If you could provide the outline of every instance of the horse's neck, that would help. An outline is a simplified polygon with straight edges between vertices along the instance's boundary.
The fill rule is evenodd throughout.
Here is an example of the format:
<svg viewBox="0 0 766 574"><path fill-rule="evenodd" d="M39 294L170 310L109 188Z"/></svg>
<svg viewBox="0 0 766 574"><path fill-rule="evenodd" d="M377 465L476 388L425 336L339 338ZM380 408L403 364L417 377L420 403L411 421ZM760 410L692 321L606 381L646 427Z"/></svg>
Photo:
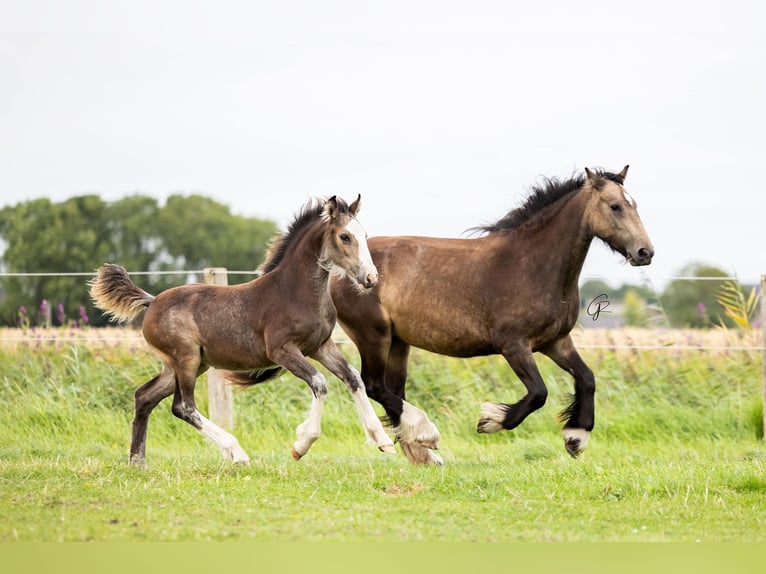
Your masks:
<svg viewBox="0 0 766 574"><path fill-rule="evenodd" d="M565 291L578 288L579 277L592 241L592 237L586 225L585 218L588 197L582 192L578 192L561 206L550 206L556 210L548 222L533 230L531 240L547 251L546 256L549 263L545 268L550 274L547 283L554 289L561 289Z"/></svg>

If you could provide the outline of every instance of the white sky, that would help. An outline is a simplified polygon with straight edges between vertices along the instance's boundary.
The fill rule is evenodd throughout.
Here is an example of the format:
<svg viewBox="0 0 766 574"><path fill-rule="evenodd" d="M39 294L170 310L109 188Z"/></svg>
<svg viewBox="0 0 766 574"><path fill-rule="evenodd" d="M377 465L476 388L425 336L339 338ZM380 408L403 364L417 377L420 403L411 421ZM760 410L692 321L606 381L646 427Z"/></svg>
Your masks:
<svg viewBox="0 0 766 574"><path fill-rule="evenodd" d="M408 234L458 236L470 227L496 221L518 202L540 175L566 177L588 165L616 171L631 164L627 184L657 250L654 264L642 270L625 265L601 243L594 243L583 274L606 277L613 284L649 279L658 286L692 260L710 263L751 282L766 272L766 185L761 181L766 153L766 19L758 1L539 1L534 2L302 1L169 1L0 0L0 207L47 195L55 201L94 191L110 201L135 192L163 198L172 193L202 193L230 206L234 213L273 219L283 228L309 197L337 194L348 199L362 193L361 221L370 235Z"/></svg>

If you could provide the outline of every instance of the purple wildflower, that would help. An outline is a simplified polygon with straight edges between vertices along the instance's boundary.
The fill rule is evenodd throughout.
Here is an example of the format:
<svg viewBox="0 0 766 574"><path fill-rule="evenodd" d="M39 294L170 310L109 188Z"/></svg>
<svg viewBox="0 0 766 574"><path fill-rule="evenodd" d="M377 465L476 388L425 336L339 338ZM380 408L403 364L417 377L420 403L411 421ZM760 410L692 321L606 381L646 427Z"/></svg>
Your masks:
<svg viewBox="0 0 766 574"><path fill-rule="evenodd" d="M89 319L85 307L82 305L80 305L79 310L79 314L82 324L85 325L89 323Z"/></svg>
<svg viewBox="0 0 766 574"><path fill-rule="evenodd" d="M62 303L58 303L57 308L57 315L58 321L60 325L64 325L66 320L66 315L64 307Z"/></svg>

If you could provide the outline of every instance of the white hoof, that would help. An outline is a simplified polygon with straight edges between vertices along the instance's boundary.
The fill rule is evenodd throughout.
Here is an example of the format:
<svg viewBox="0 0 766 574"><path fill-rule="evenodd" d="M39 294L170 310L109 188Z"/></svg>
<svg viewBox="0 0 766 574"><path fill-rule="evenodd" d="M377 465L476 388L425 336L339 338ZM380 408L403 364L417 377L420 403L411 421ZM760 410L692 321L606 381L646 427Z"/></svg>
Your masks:
<svg viewBox="0 0 766 574"><path fill-rule="evenodd" d="M566 451L573 457L576 458L584 451L588 444L590 432L583 429L565 428L561 431L564 437Z"/></svg>
<svg viewBox="0 0 766 574"><path fill-rule="evenodd" d="M484 402L481 408L481 416L477 425L477 432L482 433L494 433L503 430L503 422L506 416L506 409L504 405L490 402Z"/></svg>
<svg viewBox="0 0 766 574"><path fill-rule="evenodd" d="M428 465L434 465L441 466L444 464L442 458L432 450L417 443L412 443L400 442L403 452L411 464Z"/></svg>

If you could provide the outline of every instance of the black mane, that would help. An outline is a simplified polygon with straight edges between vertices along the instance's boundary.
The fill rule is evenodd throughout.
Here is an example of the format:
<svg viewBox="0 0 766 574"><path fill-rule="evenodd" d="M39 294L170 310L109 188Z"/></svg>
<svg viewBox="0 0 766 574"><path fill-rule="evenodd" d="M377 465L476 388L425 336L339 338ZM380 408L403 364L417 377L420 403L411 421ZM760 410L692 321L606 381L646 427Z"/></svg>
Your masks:
<svg viewBox="0 0 766 574"><path fill-rule="evenodd" d="M286 232L275 235L272 239L268 248L265 261L256 269L259 275L265 274L275 269L284 259L295 239L314 223L323 217L325 208L326 200L320 199L312 199L304 206L289 225ZM341 199L336 197L339 212L345 214L348 210L348 205Z"/></svg>
<svg viewBox="0 0 766 574"><path fill-rule="evenodd" d="M585 173L562 180L555 178L542 178L542 182L531 187L528 195L521 206L511 210L503 217L493 224L474 228L470 231L491 233L509 230L517 229L532 221L545 208L564 198L569 198L584 186L586 179ZM597 179L610 180L622 185L623 181L619 175L599 169L591 169L590 171Z"/></svg>

